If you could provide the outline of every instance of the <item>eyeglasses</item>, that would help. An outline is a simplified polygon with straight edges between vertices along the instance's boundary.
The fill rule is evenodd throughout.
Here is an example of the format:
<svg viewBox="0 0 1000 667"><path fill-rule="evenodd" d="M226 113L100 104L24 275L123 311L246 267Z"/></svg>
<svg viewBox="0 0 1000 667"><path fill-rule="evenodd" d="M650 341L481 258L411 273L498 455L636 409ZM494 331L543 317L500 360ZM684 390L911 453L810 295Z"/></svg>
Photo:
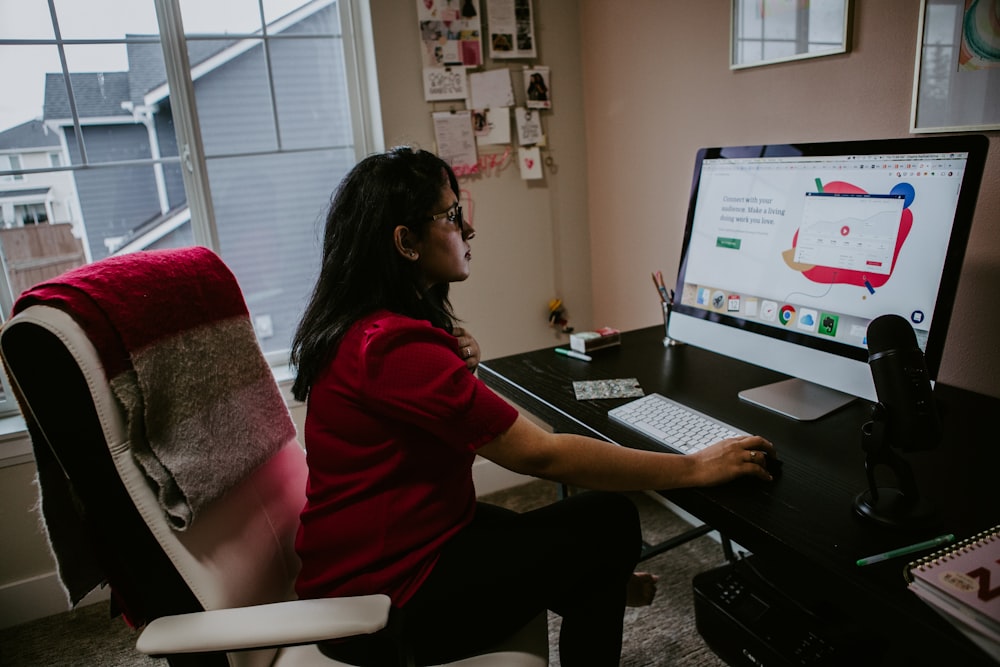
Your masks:
<svg viewBox="0 0 1000 667"><path fill-rule="evenodd" d="M436 221L442 219L447 219L447 221L455 225L460 231L464 231L464 222L463 218L462 207L456 202L453 206L449 207L446 211L432 216L428 219L431 221Z"/></svg>

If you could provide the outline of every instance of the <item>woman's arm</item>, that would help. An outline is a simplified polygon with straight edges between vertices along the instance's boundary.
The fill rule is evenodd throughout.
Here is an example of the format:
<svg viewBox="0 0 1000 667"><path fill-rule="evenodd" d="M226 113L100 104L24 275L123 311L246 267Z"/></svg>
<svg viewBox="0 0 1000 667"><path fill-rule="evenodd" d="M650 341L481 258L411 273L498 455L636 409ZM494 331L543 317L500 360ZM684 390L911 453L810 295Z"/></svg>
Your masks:
<svg viewBox="0 0 1000 667"><path fill-rule="evenodd" d="M687 455L654 452L623 447L585 436L549 433L523 416L519 416L507 431L477 450L479 455L515 472L590 489L614 491L655 490L720 484L745 475L771 480L771 476L764 467L766 456L774 456L774 449L771 443L757 436L727 438L696 453Z"/></svg>

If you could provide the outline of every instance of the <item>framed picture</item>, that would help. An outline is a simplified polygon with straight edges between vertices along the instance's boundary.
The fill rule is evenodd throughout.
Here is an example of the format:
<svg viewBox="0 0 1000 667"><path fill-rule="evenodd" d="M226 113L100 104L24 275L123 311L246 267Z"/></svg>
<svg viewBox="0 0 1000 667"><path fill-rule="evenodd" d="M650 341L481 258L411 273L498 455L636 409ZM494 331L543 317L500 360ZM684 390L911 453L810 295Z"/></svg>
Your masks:
<svg viewBox="0 0 1000 667"><path fill-rule="evenodd" d="M850 0L732 0L730 54L730 69L739 69L795 60L844 53L848 51L851 20Z"/></svg>
<svg viewBox="0 0 1000 667"><path fill-rule="evenodd" d="M911 133L968 131L1000 129L1000 33L996 30L1000 17L1000 3L995 0L921 0L911 114Z"/></svg>

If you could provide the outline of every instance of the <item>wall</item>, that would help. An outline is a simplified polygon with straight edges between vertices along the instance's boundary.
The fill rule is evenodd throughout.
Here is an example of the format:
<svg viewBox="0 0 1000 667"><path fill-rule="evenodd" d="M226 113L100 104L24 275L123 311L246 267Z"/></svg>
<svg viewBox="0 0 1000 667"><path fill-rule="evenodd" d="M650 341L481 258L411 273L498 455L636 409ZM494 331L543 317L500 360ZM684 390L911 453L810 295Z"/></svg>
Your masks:
<svg viewBox="0 0 1000 667"><path fill-rule="evenodd" d="M695 152L699 147L780 142L908 137L919 6L917 0L854 1L853 44L846 54L734 71L728 69L729 1L720 0L692 3L640 0L628 3L628 12L617 3L580 0L585 113L595 319L627 330L662 322L659 305L650 285L649 271L661 268L666 276L676 274ZM944 382L1000 397L1000 357L992 341L1000 325L1000 310L986 306L1000 279L1000 235L994 231L1000 212L1000 132L989 132L990 150L939 378Z"/></svg>
<svg viewBox="0 0 1000 667"><path fill-rule="evenodd" d="M537 0L534 4L538 60L487 62L487 68L535 64L551 66L553 109L543 115L548 147L542 155L553 158L555 169L547 168L543 181L522 181L516 163L497 176L463 178L460 185L471 194L476 237L472 241L472 275L465 283L453 285L451 294L456 313L479 341L485 358L502 356L534 348L558 344L568 339L549 326L547 302L556 295L564 301L571 324L582 330L596 326L591 318L590 259L586 189L587 158L583 137L583 88L579 57L580 41L576 0ZM384 133L387 146L408 143L435 150L430 112L449 110L449 103L428 104L423 99L419 38L414 3L395 0L371 0ZM514 79L515 99L524 104L519 71Z"/></svg>

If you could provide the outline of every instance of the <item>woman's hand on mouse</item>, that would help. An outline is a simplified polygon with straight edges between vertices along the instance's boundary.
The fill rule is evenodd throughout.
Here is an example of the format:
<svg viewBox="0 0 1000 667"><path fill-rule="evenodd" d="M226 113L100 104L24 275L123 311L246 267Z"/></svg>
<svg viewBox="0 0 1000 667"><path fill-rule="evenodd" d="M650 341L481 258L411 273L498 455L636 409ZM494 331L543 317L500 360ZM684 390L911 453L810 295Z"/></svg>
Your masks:
<svg viewBox="0 0 1000 667"><path fill-rule="evenodd" d="M775 451L772 443L759 436L746 435L724 439L689 456L695 459L698 466L697 477L700 485L709 486L723 483L742 476L750 475L770 482L773 478L767 467L768 457L775 457Z"/></svg>

